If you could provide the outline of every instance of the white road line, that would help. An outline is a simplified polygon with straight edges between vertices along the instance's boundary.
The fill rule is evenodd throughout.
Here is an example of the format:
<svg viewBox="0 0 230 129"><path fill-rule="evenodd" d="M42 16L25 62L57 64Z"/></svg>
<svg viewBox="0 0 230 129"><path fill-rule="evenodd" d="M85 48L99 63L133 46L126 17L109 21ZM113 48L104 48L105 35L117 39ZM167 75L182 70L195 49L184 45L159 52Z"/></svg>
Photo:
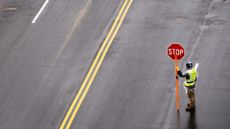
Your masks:
<svg viewBox="0 0 230 129"><path fill-rule="evenodd" d="M48 4L49 0L46 0L45 2L37 14L34 18L32 22L33 23L35 23L37 19L47 4Z"/></svg>

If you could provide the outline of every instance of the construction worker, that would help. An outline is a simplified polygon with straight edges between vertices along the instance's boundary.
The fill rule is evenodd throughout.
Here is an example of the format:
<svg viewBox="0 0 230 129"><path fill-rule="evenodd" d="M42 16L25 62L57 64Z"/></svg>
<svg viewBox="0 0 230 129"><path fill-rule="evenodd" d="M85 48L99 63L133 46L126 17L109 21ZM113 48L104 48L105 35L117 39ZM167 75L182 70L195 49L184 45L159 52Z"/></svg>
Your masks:
<svg viewBox="0 0 230 129"><path fill-rule="evenodd" d="M186 68L188 70L184 73L182 73L179 67L176 67L176 71L180 77L185 78L184 86L186 87L186 93L188 97L189 103L187 104L186 111L194 111L195 109L195 89L194 89L196 85L197 77L197 70L193 67L193 63L191 62L186 62Z"/></svg>

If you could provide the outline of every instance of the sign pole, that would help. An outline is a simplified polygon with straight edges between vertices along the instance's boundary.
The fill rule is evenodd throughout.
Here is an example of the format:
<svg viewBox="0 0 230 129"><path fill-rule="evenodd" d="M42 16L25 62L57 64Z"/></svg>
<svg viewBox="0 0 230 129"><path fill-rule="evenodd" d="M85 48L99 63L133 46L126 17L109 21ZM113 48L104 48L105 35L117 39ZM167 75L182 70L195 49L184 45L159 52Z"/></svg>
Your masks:
<svg viewBox="0 0 230 129"><path fill-rule="evenodd" d="M180 102L179 93L179 89L178 84L179 86L179 80L178 75L176 70L176 108L179 113L180 106ZM177 56L175 56L175 68L178 67L178 63Z"/></svg>
<svg viewBox="0 0 230 129"><path fill-rule="evenodd" d="M173 60L175 64L175 68L178 67L178 61L182 58L183 58L185 51L184 53L184 48L178 43L173 43L170 45L169 46L167 50L168 56ZM177 72L175 72L176 80L175 84L176 86L175 85L176 91L175 89L176 105L176 109L178 113L180 109L180 103L179 88L179 81Z"/></svg>

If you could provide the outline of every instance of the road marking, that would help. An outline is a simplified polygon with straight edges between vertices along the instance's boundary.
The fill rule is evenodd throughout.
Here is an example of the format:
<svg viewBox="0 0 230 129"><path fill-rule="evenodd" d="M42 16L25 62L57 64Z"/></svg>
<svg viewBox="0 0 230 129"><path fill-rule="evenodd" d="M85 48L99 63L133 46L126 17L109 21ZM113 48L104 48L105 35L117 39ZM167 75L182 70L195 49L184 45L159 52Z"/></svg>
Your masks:
<svg viewBox="0 0 230 129"><path fill-rule="evenodd" d="M48 4L49 0L46 0L45 2L37 14L34 18L32 22L33 23L35 23L39 16L46 6Z"/></svg>
<svg viewBox="0 0 230 129"><path fill-rule="evenodd" d="M83 94L75 110L74 109L74 113L71 118L67 126L67 129L69 129L71 125L72 121L73 123L74 118L80 107L90 88L90 87L98 72L100 68L100 66L101 66L108 51L118 31L124 19L124 18L126 15L130 6L131 6L132 0L129 1L131 1L128 5L128 6L125 11L124 14L121 19L118 25L118 26L112 36L107 46L106 47L106 48L103 53L101 58L100 59L98 64L94 72L93 73L92 77L90 79L89 83L87 85L86 89Z"/></svg>
<svg viewBox="0 0 230 129"><path fill-rule="evenodd" d="M17 11L16 10L18 9L15 7L5 7L7 8L0 9L0 11L5 12Z"/></svg>
<svg viewBox="0 0 230 129"><path fill-rule="evenodd" d="M87 10L92 3L92 0L88 0L86 4L83 9L82 8L78 14L78 16L74 22L73 26L69 32L68 32L66 37L58 52L55 57L53 63L50 65L53 66L55 64L60 56L61 55L68 44L70 40L76 29L79 25L87 12Z"/></svg>
<svg viewBox="0 0 230 129"><path fill-rule="evenodd" d="M98 61L99 57L100 57L103 50L106 44L109 39L109 38L113 31L118 21L122 11L124 8L127 2L127 0L126 0L121 9L121 10L118 15L113 25L112 26L111 31L110 29L109 33L106 38L102 45L102 46L99 51L94 61L93 62L92 66L90 68L89 72L87 74L85 79L82 84L80 89L70 107L70 108L67 113L64 119L60 128L61 129L63 129L68 118L69 118L70 114L71 113L79 98L82 93L83 89L85 88L86 84L87 83L90 76L93 71L94 68Z"/></svg>
<svg viewBox="0 0 230 129"><path fill-rule="evenodd" d="M72 103L63 120L61 124L59 129L69 129L71 126L73 122L75 117L79 110L91 86L91 85L97 74L110 47L115 37L119 30L120 26L121 26L126 15L133 1L134 0L125 0L110 30L98 52L91 66L89 71L86 76L86 77L81 86Z"/></svg>
<svg viewBox="0 0 230 129"><path fill-rule="evenodd" d="M63 43L60 47L56 55L53 60L52 60L50 64L50 68L47 72L45 76L43 77L43 81L41 83L42 86L43 84L50 75L51 72L53 67L57 62L59 58L68 44L69 44L69 42L74 33L74 32L80 24L82 20L87 12L87 10L92 3L92 0L88 0L85 6L79 11L78 15L74 21L74 22L71 29L68 32L65 39Z"/></svg>

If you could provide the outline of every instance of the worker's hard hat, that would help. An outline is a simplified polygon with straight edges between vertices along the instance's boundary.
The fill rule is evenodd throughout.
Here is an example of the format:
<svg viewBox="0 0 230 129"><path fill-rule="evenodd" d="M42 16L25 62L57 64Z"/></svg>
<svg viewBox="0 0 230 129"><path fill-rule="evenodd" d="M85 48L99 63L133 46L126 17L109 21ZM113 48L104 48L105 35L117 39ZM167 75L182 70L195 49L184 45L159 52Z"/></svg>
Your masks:
<svg viewBox="0 0 230 129"><path fill-rule="evenodd" d="M193 67L193 63L191 62L186 62L186 69L191 69Z"/></svg>

